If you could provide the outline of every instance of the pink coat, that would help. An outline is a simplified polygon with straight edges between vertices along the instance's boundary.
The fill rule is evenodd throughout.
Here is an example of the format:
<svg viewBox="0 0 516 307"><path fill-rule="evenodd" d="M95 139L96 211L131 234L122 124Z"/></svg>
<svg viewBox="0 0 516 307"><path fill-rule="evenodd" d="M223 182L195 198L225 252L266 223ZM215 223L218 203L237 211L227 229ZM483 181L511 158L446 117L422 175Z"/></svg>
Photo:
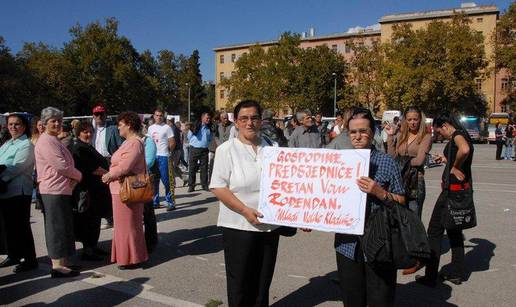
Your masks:
<svg viewBox="0 0 516 307"><path fill-rule="evenodd" d="M61 143L57 137L48 135L47 133L42 133L35 147L35 159L37 174L37 180L39 184L39 190L41 194L62 195L71 195L74 187L82 178L82 174L74 166L74 161L72 156L68 149Z"/></svg>
<svg viewBox="0 0 516 307"><path fill-rule="evenodd" d="M122 177L128 175L141 174L146 172L146 168L143 143L137 138L133 138L125 141L122 145L113 155L111 159L111 164L109 172L116 180L110 183L110 188L111 194L120 194L120 184L118 180Z"/></svg>

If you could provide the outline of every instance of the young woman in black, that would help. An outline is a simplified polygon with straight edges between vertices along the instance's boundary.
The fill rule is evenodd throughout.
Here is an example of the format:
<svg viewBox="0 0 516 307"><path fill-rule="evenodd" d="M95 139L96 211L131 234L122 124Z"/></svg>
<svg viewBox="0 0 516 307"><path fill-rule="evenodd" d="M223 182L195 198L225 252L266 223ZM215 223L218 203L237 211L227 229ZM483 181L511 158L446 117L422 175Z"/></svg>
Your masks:
<svg viewBox="0 0 516 307"><path fill-rule="evenodd" d="M433 123L434 131L440 134L449 141L444 150L444 155L439 155L435 158L436 162L445 162L446 166L442 176L442 183L443 189L446 181L449 185L449 191L454 191L472 189L472 177L471 168L474 149L470 138L468 134L454 115L449 112L443 112L434 119ZM437 283L439 263L441 252L441 242L445 229L443 222L443 215L447 210L443 202L438 200L434 208L428 228L428 234L432 255L431 260L426 264L425 276L416 276L416 282L432 287L435 287ZM445 273L441 272L440 277L455 284L461 284L464 278L464 246L462 229L455 230L446 230L450 244L452 253L451 270Z"/></svg>

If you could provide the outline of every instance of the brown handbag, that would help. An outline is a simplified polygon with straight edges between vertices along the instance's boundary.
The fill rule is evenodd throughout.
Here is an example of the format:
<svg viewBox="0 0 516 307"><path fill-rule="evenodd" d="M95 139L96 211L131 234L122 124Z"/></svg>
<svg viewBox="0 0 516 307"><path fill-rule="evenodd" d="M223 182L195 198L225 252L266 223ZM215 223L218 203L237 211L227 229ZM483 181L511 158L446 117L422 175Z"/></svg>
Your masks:
<svg viewBox="0 0 516 307"><path fill-rule="evenodd" d="M152 177L147 171L147 169L145 166L145 173L141 174L132 175L126 176L120 179L120 193L119 195L122 202L126 204L144 203L149 202L153 200L154 192Z"/></svg>

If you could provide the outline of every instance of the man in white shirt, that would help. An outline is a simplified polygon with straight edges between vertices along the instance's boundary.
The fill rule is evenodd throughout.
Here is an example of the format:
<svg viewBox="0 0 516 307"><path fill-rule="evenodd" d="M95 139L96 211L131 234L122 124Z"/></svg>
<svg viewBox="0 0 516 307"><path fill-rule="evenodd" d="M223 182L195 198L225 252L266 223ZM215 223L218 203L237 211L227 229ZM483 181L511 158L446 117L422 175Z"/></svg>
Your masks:
<svg viewBox="0 0 516 307"><path fill-rule="evenodd" d="M165 196L167 204L167 211L175 210L175 206L170 189L169 166L169 157L175 146L174 133L170 126L165 123L164 118L164 112L160 109L156 109L153 116L155 123L148 128L148 136L152 138L156 144L157 150L156 165L159 170L161 181L165 187L166 194ZM159 179L154 181L154 186L155 192L153 201L155 208L159 208ZM170 179L174 181L174 178Z"/></svg>

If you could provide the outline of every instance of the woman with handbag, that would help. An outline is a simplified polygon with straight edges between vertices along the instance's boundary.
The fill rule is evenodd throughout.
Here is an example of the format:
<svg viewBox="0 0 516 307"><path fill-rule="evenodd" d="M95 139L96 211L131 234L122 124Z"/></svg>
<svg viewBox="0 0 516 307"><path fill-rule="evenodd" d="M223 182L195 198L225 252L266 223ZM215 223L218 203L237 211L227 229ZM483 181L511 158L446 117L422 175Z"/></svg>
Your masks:
<svg viewBox="0 0 516 307"><path fill-rule="evenodd" d="M79 123L74 132L77 138L73 140L69 148L74 158L75 166L82 174L83 178L82 182L78 184L74 190L74 226L76 241L80 241L83 245L83 252L80 260L89 261L101 261L107 253L99 249L97 246L100 234L101 217L104 215L102 211L111 196L109 192L109 188L101 182L101 176L104 175L109 167L107 161L91 144L93 132L93 125L88 121L84 121Z"/></svg>
<svg viewBox="0 0 516 307"><path fill-rule="evenodd" d="M148 259L143 227L143 219L144 201L138 202L128 201L126 198L131 191L126 191L124 186L126 179L134 175L139 175L146 174L146 167L144 153L144 146L139 136L142 126L141 121L137 113L133 112L122 112L117 119L120 136L126 139L122 145L113 155L111 159L111 164L109 172L102 176L102 181L109 184L112 196L114 227L111 256L111 261L116 262L121 270L135 268Z"/></svg>
<svg viewBox="0 0 516 307"><path fill-rule="evenodd" d="M52 262L51 278L73 277L79 275L78 271L72 269L69 261L71 256L75 253L75 245L73 229L72 194L75 185L81 181L83 175L74 166L73 158L70 152L60 141L58 137L62 127L63 112L53 107L46 107L41 114L41 120L45 127L45 132L41 134L35 147L35 157L37 173L37 179L42 199L45 229L45 239L49 257Z"/></svg>
<svg viewBox="0 0 516 307"><path fill-rule="evenodd" d="M16 273L31 270L38 267L33 236L30 224L30 209L33 181L32 175L34 166L34 145L30 142L31 133L30 126L27 118L19 114L12 114L7 117L7 126L9 131L10 137L0 148L0 165L2 165L0 172L0 218L3 218L5 226L5 233L8 257L0 264L0 267L5 267L17 264L13 271ZM24 258L24 263L19 261Z"/></svg>
<svg viewBox="0 0 516 307"><path fill-rule="evenodd" d="M262 216L257 210L259 197L263 147L271 145L259 135L261 123L262 110L258 102L250 100L244 100L237 105L234 111L239 137L230 139L217 147L210 189L220 201L220 208L217 225L222 228L227 285L228 305L232 307L247 306L269 306L269 290L274 271L278 247L279 232L275 231L278 227L273 225L261 224L258 218Z"/></svg>
<svg viewBox="0 0 516 307"><path fill-rule="evenodd" d="M430 152L432 144L431 134L427 132L424 113L417 107L411 106L406 109L402 119L400 131L396 138L394 138L395 129L388 125L384 128L388 136L387 140L388 154L398 161L406 160L410 164L408 168L413 168L417 170L416 180L411 180L411 182L405 182L406 199L409 208L421 218L423 205L425 199L426 193L424 177L424 166L427 154ZM401 176L405 178L405 173Z"/></svg>
<svg viewBox="0 0 516 307"><path fill-rule="evenodd" d="M432 214L427 231L432 254L430 261L426 264L425 276L416 276L416 282L427 286L435 287L437 283L439 264L441 253L441 242L445 229L449 240L452 253L451 272L441 272L440 277L455 284L461 284L464 278L464 242L462 230L476 226L476 221L472 199L472 177L471 168L474 150L471 139L456 117L451 112L442 112L433 121L434 131L440 134L449 141L444 150L444 155L439 155L433 159L438 163L447 163L442 178L442 184L443 190L437 201ZM454 209L451 204L456 205L460 200L471 204L457 204L469 209L473 208L472 215L466 218L463 224L453 222L449 211Z"/></svg>

